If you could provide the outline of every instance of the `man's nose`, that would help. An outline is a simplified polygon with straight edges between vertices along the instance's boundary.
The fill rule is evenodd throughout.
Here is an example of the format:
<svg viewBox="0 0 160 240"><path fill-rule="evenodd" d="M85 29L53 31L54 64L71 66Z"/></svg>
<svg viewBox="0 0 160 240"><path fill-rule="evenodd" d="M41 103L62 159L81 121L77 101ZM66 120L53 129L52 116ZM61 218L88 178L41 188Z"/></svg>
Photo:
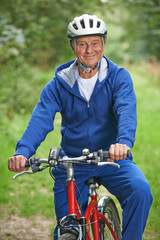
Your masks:
<svg viewBox="0 0 160 240"><path fill-rule="evenodd" d="M91 53L92 51L92 46L91 45L87 45L86 51L87 53Z"/></svg>

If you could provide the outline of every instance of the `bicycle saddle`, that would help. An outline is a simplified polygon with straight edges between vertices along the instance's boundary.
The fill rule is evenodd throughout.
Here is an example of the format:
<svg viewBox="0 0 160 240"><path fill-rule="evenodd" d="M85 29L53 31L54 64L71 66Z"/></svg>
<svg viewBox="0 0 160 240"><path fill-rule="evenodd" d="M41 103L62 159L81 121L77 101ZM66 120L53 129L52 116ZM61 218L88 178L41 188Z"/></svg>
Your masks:
<svg viewBox="0 0 160 240"><path fill-rule="evenodd" d="M88 178L90 179L86 180L86 184L89 185L98 183L96 184L100 185L101 185L101 184L96 177L91 177L93 178Z"/></svg>

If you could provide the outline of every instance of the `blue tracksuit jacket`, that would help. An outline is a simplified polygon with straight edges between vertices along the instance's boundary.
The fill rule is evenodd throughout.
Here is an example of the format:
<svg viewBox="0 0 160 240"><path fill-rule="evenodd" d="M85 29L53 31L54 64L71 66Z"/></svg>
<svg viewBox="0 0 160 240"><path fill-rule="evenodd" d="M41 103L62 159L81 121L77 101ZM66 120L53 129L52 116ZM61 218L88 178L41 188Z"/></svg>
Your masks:
<svg viewBox="0 0 160 240"><path fill-rule="evenodd" d="M81 155L83 148L89 148L91 152L100 149L108 150L111 143L118 143L127 144L131 149L134 143L137 122L136 119L136 99L131 78L127 70L119 67L104 56L102 59L97 82L91 97L90 102L87 102L80 94L75 76L76 67L77 67L76 61L67 62L56 69L55 76L45 87L42 91L40 99L35 108L27 128L20 141L18 141L16 148L16 155L21 154L28 158L35 153L37 148L45 138L48 132L52 131L54 119L56 112L60 112L62 117L61 133L62 137L61 146L66 155L76 156Z"/></svg>

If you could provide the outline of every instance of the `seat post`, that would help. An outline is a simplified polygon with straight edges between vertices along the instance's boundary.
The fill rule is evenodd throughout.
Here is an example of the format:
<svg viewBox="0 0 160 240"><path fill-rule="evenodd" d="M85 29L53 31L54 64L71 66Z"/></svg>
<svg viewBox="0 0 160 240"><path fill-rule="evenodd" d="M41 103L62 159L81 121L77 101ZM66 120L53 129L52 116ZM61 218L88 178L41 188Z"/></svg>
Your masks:
<svg viewBox="0 0 160 240"><path fill-rule="evenodd" d="M89 188L90 196L94 196L97 195L96 189L100 188L99 187L99 185L97 183L97 179L94 177L91 178L86 181L87 186L88 184L89 186Z"/></svg>

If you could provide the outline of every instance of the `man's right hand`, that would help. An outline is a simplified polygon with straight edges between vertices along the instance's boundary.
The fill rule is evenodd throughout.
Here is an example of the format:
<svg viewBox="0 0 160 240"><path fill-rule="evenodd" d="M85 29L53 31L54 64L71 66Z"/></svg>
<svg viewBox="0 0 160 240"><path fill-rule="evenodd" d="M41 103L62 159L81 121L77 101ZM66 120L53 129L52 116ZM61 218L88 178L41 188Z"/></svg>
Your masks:
<svg viewBox="0 0 160 240"><path fill-rule="evenodd" d="M25 168L25 164L27 159L25 156L21 155L17 155L17 156L10 157L8 160L8 167L10 171L16 172L20 172L28 169L29 168Z"/></svg>

